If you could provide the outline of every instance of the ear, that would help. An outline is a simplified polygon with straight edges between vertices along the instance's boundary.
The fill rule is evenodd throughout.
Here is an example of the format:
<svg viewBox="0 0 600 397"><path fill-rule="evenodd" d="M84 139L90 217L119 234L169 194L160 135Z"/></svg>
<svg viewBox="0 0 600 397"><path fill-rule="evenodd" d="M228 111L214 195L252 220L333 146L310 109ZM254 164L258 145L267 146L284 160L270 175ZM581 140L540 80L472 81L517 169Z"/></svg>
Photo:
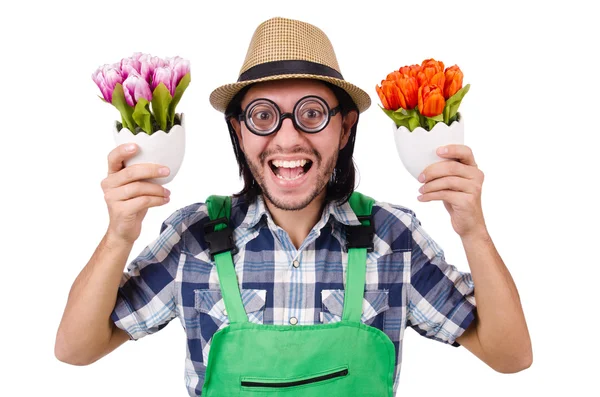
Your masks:
<svg viewBox="0 0 600 397"><path fill-rule="evenodd" d="M241 126L239 121L238 119L234 117L229 117L228 122L235 132L236 135L241 149L244 150L243 142L241 134Z"/></svg>
<svg viewBox="0 0 600 397"><path fill-rule="evenodd" d="M348 114L344 116L342 124L342 134L340 138L340 145L339 150L342 150L346 145L349 139L350 134L352 128L357 121L358 117L357 111L353 110L348 113Z"/></svg>

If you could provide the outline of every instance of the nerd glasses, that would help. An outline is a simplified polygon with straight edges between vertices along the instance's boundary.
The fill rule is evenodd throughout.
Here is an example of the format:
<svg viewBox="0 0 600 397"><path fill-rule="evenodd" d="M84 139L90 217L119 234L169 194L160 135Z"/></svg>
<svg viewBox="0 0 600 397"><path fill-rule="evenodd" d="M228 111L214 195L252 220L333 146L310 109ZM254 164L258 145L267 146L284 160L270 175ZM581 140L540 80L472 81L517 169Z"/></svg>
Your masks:
<svg viewBox="0 0 600 397"><path fill-rule="evenodd" d="M295 105L292 113L282 113L276 103L266 98L258 98L249 103L245 110L237 117L240 122L244 121L248 129L253 133L257 135L264 136L270 135L276 132L280 129L285 118L290 118L296 129L308 133L316 133L321 131L328 125L330 118L335 116L340 110L340 106L330 109L327 103L321 98L317 96L305 96L298 101Z"/></svg>

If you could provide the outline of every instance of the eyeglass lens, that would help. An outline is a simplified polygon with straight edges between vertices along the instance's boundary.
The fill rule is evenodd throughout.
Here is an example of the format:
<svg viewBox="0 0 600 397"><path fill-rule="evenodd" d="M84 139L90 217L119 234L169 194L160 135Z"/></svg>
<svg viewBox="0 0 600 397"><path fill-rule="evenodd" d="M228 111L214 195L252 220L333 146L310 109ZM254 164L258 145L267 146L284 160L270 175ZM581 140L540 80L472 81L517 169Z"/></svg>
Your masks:
<svg viewBox="0 0 600 397"><path fill-rule="evenodd" d="M302 98L295 106L293 115L295 123L300 129L306 132L319 132L328 122L330 112L328 106L322 99L315 97ZM249 128L260 134L267 134L271 133L279 128L281 121L281 114L277 106L271 101L264 99L259 99L249 105L246 114L246 121Z"/></svg>

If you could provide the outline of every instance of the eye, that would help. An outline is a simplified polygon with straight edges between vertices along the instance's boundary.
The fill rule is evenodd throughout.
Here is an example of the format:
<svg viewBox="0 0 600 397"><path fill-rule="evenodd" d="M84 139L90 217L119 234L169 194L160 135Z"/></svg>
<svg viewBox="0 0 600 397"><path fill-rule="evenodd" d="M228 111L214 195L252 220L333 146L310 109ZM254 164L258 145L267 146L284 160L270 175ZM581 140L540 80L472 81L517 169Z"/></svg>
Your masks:
<svg viewBox="0 0 600 397"><path fill-rule="evenodd" d="M321 118L323 114L322 111L314 108L310 109L307 109L303 112L302 117L306 119L312 119Z"/></svg>
<svg viewBox="0 0 600 397"><path fill-rule="evenodd" d="M253 118L254 118L258 121L267 121L271 119L272 115L267 111L259 111L254 113Z"/></svg>
<svg viewBox="0 0 600 397"><path fill-rule="evenodd" d="M249 113L249 119L250 127L256 131L262 132L266 132L271 130L276 127L278 120L278 114L276 110L271 103L264 101L258 101L250 108Z"/></svg>

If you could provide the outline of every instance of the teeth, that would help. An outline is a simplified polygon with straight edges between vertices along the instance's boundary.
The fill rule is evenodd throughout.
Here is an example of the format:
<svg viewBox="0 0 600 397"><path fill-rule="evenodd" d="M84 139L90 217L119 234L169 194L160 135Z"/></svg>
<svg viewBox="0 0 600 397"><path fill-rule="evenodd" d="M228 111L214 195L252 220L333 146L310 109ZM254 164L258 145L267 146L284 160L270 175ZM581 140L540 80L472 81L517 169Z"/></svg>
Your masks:
<svg viewBox="0 0 600 397"><path fill-rule="evenodd" d="M292 168L303 167L307 164L308 160L304 159L300 160L292 161L287 161L275 160L272 162L275 167Z"/></svg>
<svg viewBox="0 0 600 397"><path fill-rule="evenodd" d="M293 178L288 178L278 174L277 177L280 179L288 181L292 181L297 179L303 176L305 174L302 172L297 176Z"/></svg>

